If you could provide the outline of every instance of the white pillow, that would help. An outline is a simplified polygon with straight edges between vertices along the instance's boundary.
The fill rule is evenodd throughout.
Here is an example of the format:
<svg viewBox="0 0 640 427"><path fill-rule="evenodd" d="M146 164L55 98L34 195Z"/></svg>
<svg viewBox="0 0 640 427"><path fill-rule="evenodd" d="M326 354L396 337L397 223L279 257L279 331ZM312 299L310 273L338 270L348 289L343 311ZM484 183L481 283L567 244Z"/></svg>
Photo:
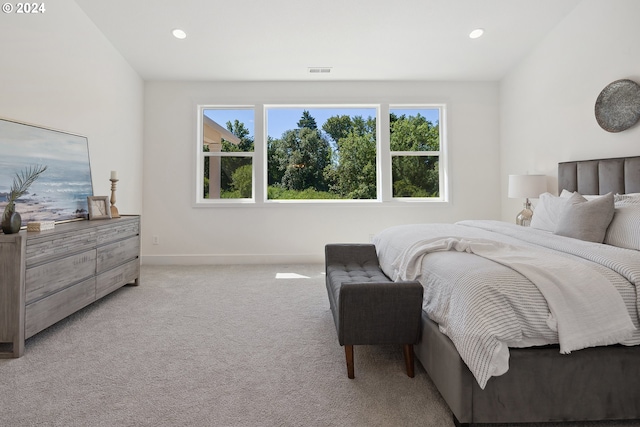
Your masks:
<svg viewBox="0 0 640 427"><path fill-rule="evenodd" d="M616 194L614 197L614 201L616 205L622 203L626 204L630 203L632 204L636 204L640 203L640 193L633 193L629 194Z"/></svg>
<svg viewBox="0 0 640 427"><path fill-rule="evenodd" d="M555 234L587 241L602 243L604 239L607 229L612 220L614 212L614 197L612 193L588 201L578 193L574 193L568 200L567 204L560 215L556 228L554 232Z"/></svg>
<svg viewBox="0 0 640 427"><path fill-rule="evenodd" d="M607 230L603 243L614 246L629 249L640 250L640 194L632 195L615 195L615 205L614 216Z"/></svg>
<svg viewBox="0 0 640 427"><path fill-rule="evenodd" d="M572 195L577 193L577 191L575 192L569 192L568 190L564 189L563 189L560 195L560 197L567 198L571 197ZM580 195L585 198L587 201L596 199L597 198L602 196L600 195L584 195Z"/></svg>
<svg viewBox="0 0 640 427"><path fill-rule="evenodd" d="M547 192L540 195L539 200L535 208L531 222L530 227L533 228L551 232L554 232L561 213L570 199L567 197L559 197Z"/></svg>

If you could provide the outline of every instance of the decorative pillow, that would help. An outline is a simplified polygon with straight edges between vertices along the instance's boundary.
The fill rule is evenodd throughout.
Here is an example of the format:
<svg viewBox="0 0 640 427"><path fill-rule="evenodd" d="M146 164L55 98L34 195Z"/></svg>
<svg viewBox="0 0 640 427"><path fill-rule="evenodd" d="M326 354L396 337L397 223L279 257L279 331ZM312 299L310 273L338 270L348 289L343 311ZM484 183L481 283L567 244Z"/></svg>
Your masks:
<svg viewBox="0 0 640 427"><path fill-rule="evenodd" d="M574 193L568 200L567 204L561 214L558 223L554 232L555 234L587 241L602 243L604 239L607 229L612 220L614 212L614 198L612 193L588 201L578 193Z"/></svg>
<svg viewBox="0 0 640 427"><path fill-rule="evenodd" d="M569 198L555 196L547 192L540 195L539 200L535 208L531 222L530 227L533 228L551 232L554 232L561 213L569 201Z"/></svg>
<svg viewBox="0 0 640 427"><path fill-rule="evenodd" d="M604 240L605 244L628 249L640 250L640 203L633 204L630 203L626 204L616 205L613 219L606 232Z"/></svg>
<svg viewBox="0 0 640 427"><path fill-rule="evenodd" d="M624 204L631 203L640 203L640 193L632 193L630 194L616 194L614 197L614 201L617 206L620 203L626 203Z"/></svg>
<svg viewBox="0 0 640 427"><path fill-rule="evenodd" d="M560 195L560 197L567 198L571 197L572 195L578 193L576 192L569 192L568 190L564 189L563 189ZM580 194L588 201L601 197L601 195L586 195Z"/></svg>

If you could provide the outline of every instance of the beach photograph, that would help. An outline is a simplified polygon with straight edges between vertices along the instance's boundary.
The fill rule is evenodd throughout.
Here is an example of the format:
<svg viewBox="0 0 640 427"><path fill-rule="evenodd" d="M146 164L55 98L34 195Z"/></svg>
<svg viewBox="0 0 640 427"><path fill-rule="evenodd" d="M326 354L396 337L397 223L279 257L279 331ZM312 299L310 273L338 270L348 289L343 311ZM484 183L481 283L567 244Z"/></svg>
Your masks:
<svg viewBox="0 0 640 427"><path fill-rule="evenodd" d="M21 215L23 227L30 221L54 221L59 222L88 217L87 197L93 194L87 137L8 120L0 119L0 210L4 210L12 184L18 175L33 166L46 166L47 168L29 188L27 193L15 202L16 211Z"/></svg>

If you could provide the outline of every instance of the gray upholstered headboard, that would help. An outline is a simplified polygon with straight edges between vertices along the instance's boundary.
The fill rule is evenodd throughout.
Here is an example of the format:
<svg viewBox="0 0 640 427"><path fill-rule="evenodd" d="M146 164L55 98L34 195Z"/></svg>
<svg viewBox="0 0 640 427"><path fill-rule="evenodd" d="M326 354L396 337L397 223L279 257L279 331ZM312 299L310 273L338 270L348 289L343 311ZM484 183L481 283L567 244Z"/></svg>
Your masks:
<svg viewBox="0 0 640 427"><path fill-rule="evenodd" d="M558 164L558 187L559 193L564 189L572 192L577 191L581 194L586 195L606 194L610 192L622 194L627 193L640 193L640 156L633 157L564 162Z"/></svg>

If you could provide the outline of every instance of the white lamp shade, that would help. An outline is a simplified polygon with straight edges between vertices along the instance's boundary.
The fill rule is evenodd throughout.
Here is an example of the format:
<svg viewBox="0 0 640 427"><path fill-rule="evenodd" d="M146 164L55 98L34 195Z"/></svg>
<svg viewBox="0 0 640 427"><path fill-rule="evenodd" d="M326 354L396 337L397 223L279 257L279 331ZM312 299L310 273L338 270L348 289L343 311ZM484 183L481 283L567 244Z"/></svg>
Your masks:
<svg viewBox="0 0 640 427"><path fill-rule="evenodd" d="M508 198L538 198L539 195L547 191L546 175L509 175Z"/></svg>

